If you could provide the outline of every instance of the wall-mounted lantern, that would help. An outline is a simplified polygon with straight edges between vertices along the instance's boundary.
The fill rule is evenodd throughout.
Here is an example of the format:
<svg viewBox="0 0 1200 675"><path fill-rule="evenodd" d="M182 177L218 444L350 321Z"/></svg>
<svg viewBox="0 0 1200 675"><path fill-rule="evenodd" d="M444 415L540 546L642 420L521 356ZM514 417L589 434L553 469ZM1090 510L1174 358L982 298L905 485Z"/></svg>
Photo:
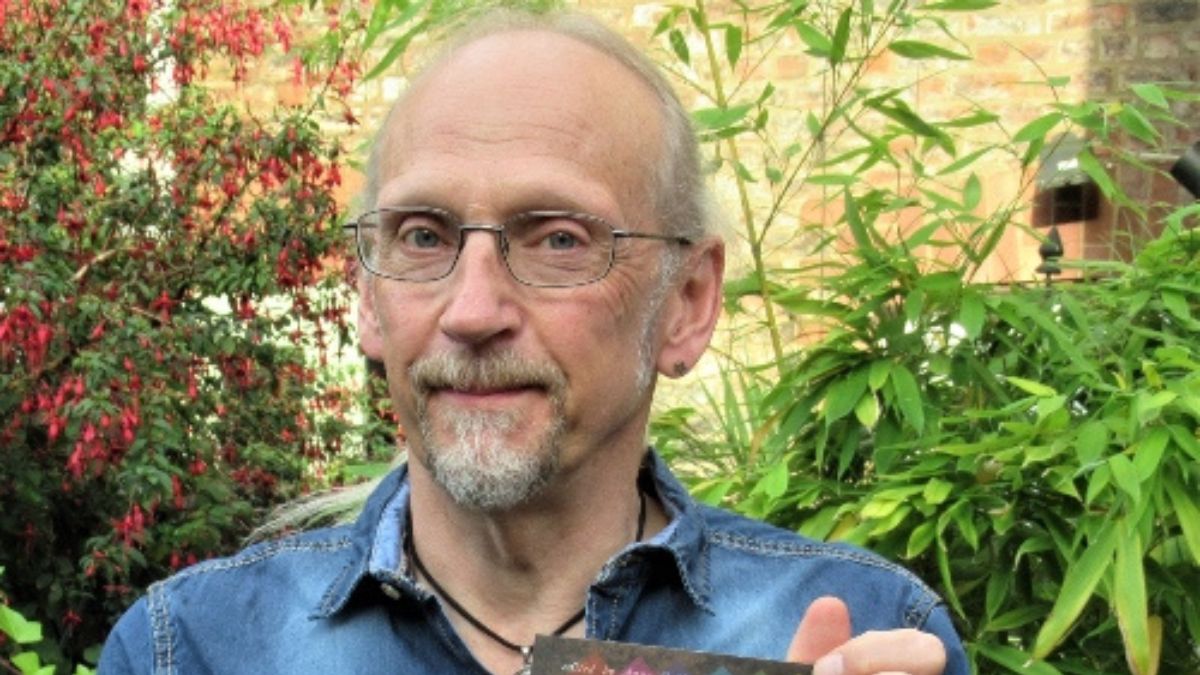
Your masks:
<svg viewBox="0 0 1200 675"><path fill-rule="evenodd" d="M1171 175L1196 198L1200 199L1200 141L1190 146L1171 168Z"/></svg>
<svg viewBox="0 0 1200 675"><path fill-rule="evenodd" d="M1035 182L1036 193L1034 198L1033 225L1044 226L1089 220L1098 216L1100 203L1100 193L1097 185L1080 167L1079 156L1085 148L1084 142L1072 134L1067 133L1050 142L1040 156Z"/></svg>

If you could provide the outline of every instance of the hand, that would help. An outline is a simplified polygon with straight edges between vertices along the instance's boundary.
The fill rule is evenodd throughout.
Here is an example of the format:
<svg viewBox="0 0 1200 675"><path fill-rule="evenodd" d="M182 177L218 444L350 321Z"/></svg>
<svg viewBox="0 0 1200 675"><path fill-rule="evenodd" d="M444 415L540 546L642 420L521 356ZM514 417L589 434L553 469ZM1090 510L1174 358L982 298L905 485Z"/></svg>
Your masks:
<svg viewBox="0 0 1200 675"><path fill-rule="evenodd" d="M813 664L813 675L893 675L901 673L909 675L942 675L945 666L946 658L945 648L936 636L913 629L900 629L885 631L869 631L852 639L849 611L845 603L838 598L826 596L816 600L808 608L789 647L787 659L792 662Z"/></svg>

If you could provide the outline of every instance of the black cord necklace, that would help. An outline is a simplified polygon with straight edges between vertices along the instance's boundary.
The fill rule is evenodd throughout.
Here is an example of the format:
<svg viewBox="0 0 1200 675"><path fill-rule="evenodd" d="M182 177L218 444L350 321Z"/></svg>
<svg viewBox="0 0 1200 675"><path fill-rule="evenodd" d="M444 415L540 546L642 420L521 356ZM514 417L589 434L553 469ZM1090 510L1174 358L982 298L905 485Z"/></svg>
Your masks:
<svg viewBox="0 0 1200 675"><path fill-rule="evenodd" d="M504 638L468 611L444 589L425 567L417 554L410 519L407 551L415 567L439 596L443 599L464 619L474 627L500 645L522 656L523 662L522 669L518 671L518 675L529 671L532 653L532 645L519 645ZM640 542L644 535L646 516L646 496L639 488L639 512L635 542ZM585 607L581 609L555 630L552 634L559 637L582 620L585 616Z"/></svg>

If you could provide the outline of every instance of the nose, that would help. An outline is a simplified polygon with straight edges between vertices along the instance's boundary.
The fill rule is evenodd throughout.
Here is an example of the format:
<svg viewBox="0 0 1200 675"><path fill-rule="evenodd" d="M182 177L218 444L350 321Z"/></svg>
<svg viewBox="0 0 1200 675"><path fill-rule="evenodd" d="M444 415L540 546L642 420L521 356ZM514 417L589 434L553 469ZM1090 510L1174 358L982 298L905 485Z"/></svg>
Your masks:
<svg viewBox="0 0 1200 675"><path fill-rule="evenodd" d="M508 271L500 251L499 233L492 230L470 230L464 232L458 259L447 280L447 299L439 320L441 332L456 342L472 346L481 345L501 339L512 334L520 324L520 312L515 302L516 282Z"/></svg>

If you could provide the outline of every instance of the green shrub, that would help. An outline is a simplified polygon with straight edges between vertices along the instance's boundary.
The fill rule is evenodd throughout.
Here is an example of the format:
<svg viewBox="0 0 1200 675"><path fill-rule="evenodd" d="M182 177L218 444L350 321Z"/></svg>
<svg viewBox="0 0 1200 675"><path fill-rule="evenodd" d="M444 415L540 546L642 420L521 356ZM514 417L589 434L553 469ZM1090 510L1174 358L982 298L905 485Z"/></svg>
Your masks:
<svg viewBox="0 0 1200 675"><path fill-rule="evenodd" d="M720 379L704 386L708 402L662 411L653 422L655 443L684 468L697 496L817 537L857 542L907 564L936 586L952 607L975 667L984 672L1195 672L1200 666L1200 546L1200 320L1200 237L1194 227L1200 208L1151 208L1127 197L1110 167L1152 172L1133 151L1158 145L1181 125L1172 110L1198 95L1144 82L1127 102L1053 104L1038 118L1008 134L1000 117L981 106L950 119L926 119L906 102L911 81L872 87L864 66L883 52L907 59L969 60L945 20L947 13L988 9L995 2L797 4L743 5L717 17L701 1L669 11L658 26L674 71L707 99L695 116L724 182L738 198L739 232L749 254L749 271L726 286L727 308L734 314L729 345L760 344L769 358L749 359L733 349L718 349ZM996 288L971 282L1007 230L1023 226L1017 197L997 198L978 174L998 162L1023 172L1065 130L1088 139L1079 166L1125 216L1136 259L1086 266L1085 282ZM739 76L765 60L784 32L800 37L819 72L825 107L810 111L801 127L778 123L780 93L773 84L749 88ZM809 198L837 214L832 225L783 224ZM811 253L798 264L772 263L772 246ZM811 340L790 343L786 331L802 322ZM978 213L988 203L1002 204L993 213ZM927 43L931 28L944 39Z"/></svg>

